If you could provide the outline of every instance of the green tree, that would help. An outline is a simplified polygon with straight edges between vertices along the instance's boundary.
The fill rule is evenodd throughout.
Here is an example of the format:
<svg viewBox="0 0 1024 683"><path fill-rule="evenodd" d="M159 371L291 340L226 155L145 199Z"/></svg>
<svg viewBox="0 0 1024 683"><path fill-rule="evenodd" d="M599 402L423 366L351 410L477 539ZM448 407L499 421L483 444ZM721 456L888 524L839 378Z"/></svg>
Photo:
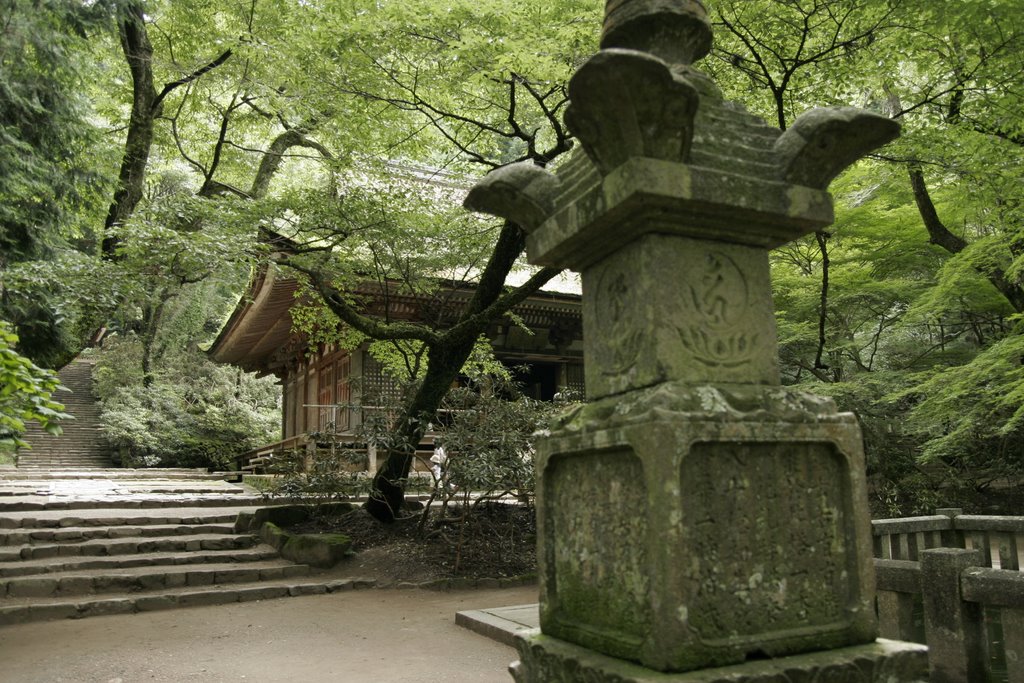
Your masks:
<svg viewBox="0 0 1024 683"><path fill-rule="evenodd" d="M28 445L19 438L25 431L27 422L35 421L49 433L57 435L61 433L59 420L70 417L63 412L63 405L51 399L52 395L60 386L59 381L53 373L38 367L14 349L19 339L7 323L0 321L0 451Z"/></svg>
<svg viewBox="0 0 1024 683"><path fill-rule="evenodd" d="M338 30L338 72L329 82L338 83L337 94L355 98L355 106L375 106L386 118L404 124L374 134L370 141L385 145L391 158L403 153L436 165L463 170L467 164L490 168L525 159L541 165L550 164L571 148L570 137L560 118L567 100L565 85L573 69L594 51L599 22L593 7L583 3L535 3L465 2L441 5L388 2L363 12ZM470 226L464 237L486 230L487 243L466 253L448 249L448 270L459 264L474 286L472 298L463 308L447 311L447 318L422 324L388 322L364 314L345 290L342 269L328 260L288 259L287 264L305 273L328 307L345 324L374 339L418 343L424 348L425 372L394 424L400 437L376 475L368 510L379 519L390 520L400 505L416 445L486 327L550 280L559 271L549 268L537 270L519 287L506 286L509 275L521 262L526 234L514 223L488 227L471 218L441 223L436 217L427 226L447 226L444 238L458 244L459 226ZM413 279L402 273L409 262L395 253L378 273L405 286ZM441 240L421 241L436 250ZM387 277L392 271L402 275L396 279Z"/></svg>
<svg viewBox="0 0 1024 683"><path fill-rule="evenodd" d="M152 466L207 467L221 469L232 467L234 455L280 438L279 393L272 379L258 379L235 368L212 364L201 347L213 337L244 278L238 276L233 283L209 278L183 287L161 307L161 318L154 322L157 332L151 336L150 329L122 330L111 336L95 355L98 360L95 372L96 390L103 407L103 433L125 466ZM141 361L148 355L147 365Z"/></svg>
<svg viewBox="0 0 1024 683"><path fill-rule="evenodd" d="M100 29L103 17L100 7L62 0L39 2L8 0L0 4L0 231L0 315L14 324L20 338L20 350L39 363L58 367L68 360L82 343L66 326L66 316L52 303L46 286L38 286L29 291L12 291L5 286L4 273L12 264L48 258L71 243L87 245L97 232L88 220L104 188L104 169L94 166L99 130L90 120L91 110L86 84L93 61L86 33Z"/></svg>
<svg viewBox="0 0 1024 683"><path fill-rule="evenodd" d="M915 1L816 0L812 2L732 3L725 0L713 4L721 28L714 56L727 91L770 120L784 124L802 109L819 104L854 104L883 110L903 123L903 138L836 181L837 222L816 241L787 246L772 255L783 366L787 381L813 384L816 391L834 394L845 407L857 409L868 437L872 466L897 478L933 472L940 461L959 477L965 468L1000 463L1020 444L1013 414L999 399L1015 393L1019 379L1012 368L1016 313L1021 310L1021 281L1018 263L1021 143L1022 24L1012 2L933 3ZM741 78L729 80L730 66L737 67Z"/></svg>

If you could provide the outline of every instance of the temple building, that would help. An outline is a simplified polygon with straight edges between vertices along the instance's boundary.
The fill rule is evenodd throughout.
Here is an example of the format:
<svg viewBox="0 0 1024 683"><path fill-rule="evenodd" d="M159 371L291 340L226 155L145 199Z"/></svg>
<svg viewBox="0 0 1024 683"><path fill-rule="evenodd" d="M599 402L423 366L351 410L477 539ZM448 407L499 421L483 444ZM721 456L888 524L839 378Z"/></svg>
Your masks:
<svg viewBox="0 0 1024 683"><path fill-rule="evenodd" d="M281 441L259 449L260 453L308 445L311 433L355 434L364 418L397 389L397 382L363 344L356 348L343 348L330 344L311 345L306 336L293 330L291 310L303 303L299 282L274 264L260 269L208 352L211 358L262 375L276 375L282 388ZM583 396L583 354L580 294L569 291L541 291L526 299L487 332L497 360L510 367L528 397L551 401L559 392ZM444 311L455 313L468 302L473 292L472 284L443 283L432 296L399 295L372 281L356 289L366 313L393 321L444 320ZM574 283L565 282L558 288L572 290Z"/></svg>

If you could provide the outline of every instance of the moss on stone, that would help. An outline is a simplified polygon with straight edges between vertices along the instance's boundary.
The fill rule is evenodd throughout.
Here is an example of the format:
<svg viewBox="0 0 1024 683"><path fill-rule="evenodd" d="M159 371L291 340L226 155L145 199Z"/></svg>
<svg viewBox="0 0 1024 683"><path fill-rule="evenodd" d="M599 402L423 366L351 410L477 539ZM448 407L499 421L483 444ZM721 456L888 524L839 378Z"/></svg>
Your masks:
<svg viewBox="0 0 1024 683"><path fill-rule="evenodd" d="M271 546L280 551L286 543L288 539L288 534L275 524L271 522L266 522L259 528L259 537L261 541Z"/></svg>
<svg viewBox="0 0 1024 683"><path fill-rule="evenodd" d="M280 550L283 557L295 562L322 568L330 568L349 555L352 544L351 538L342 534L301 534L297 535L287 535L287 539Z"/></svg>

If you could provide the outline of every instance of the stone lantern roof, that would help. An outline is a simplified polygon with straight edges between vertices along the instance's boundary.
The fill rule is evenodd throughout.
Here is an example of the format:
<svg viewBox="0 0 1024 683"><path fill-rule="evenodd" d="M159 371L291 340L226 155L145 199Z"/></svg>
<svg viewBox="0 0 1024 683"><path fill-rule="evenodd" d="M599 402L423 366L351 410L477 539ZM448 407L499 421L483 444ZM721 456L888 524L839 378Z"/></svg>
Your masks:
<svg viewBox="0 0 1024 683"><path fill-rule="evenodd" d="M833 223L834 215L827 185L857 158L898 136L899 124L887 117L850 107L815 108L801 115L787 131L781 131L725 99L717 85L690 64L709 53L712 32L702 3L695 0L608 0L601 51L582 66L570 81L566 122L583 147L554 174L527 161L494 170L471 190L464 203L468 208L509 218L527 230L531 262L580 270L645 233L673 234L771 249Z"/></svg>

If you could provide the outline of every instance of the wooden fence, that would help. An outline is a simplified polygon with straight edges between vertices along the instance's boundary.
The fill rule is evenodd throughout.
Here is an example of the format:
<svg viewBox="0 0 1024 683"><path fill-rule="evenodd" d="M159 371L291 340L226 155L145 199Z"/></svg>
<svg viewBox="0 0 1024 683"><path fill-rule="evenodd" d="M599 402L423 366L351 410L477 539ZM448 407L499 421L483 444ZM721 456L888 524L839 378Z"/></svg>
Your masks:
<svg viewBox="0 0 1024 683"><path fill-rule="evenodd" d="M875 520L873 526L880 634L886 638L924 642L929 646L930 683L983 683L992 679L991 661L1005 662L1005 679L1012 683L1024 683L1024 551L1024 517L963 515L959 509L939 509L936 515L910 518ZM995 642L1003 649L993 659L988 643ZM1001 633L989 633L989 626L1001 625ZM916 618L923 613L923 625Z"/></svg>

